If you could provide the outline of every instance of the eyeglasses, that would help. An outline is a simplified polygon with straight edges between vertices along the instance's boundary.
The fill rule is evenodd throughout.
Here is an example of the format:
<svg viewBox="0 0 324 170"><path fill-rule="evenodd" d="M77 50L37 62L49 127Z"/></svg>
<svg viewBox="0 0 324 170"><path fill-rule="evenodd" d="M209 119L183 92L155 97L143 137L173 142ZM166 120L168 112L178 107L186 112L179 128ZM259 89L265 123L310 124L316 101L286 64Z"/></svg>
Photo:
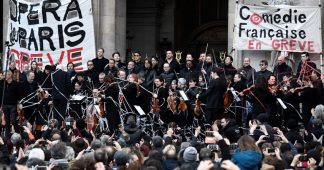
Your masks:
<svg viewBox="0 0 324 170"><path fill-rule="evenodd" d="M93 64L88 64L88 66L93 66Z"/></svg>

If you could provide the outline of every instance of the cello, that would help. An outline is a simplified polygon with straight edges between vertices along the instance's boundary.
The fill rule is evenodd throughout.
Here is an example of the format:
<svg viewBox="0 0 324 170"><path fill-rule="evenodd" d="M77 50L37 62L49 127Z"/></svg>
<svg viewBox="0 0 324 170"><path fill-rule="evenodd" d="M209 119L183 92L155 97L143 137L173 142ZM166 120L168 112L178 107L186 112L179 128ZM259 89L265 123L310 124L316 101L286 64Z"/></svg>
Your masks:
<svg viewBox="0 0 324 170"><path fill-rule="evenodd" d="M231 84L232 86L232 82L231 80L227 80L228 86L227 85L227 90L224 94L224 107L226 107L226 108L230 106L233 102L233 96L230 90Z"/></svg>

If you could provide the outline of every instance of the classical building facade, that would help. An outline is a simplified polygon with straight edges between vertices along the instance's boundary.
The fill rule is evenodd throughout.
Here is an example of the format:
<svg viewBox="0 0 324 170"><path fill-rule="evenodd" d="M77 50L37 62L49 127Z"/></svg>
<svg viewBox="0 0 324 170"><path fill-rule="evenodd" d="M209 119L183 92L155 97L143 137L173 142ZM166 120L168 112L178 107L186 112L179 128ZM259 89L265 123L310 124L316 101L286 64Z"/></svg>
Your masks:
<svg viewBox="0 0 324 170"><path fill-rule="evenodd" d="M232 51L233 34L233 30L235 15L235 7L237 0L230 0L226 1L220 0L92 0L93 13L95 28L95 39L97 48L101 47L105 48L107 58L114 52L118 50L121 54L123 59L127 61L131 57L131 53L136 50L142 51L144 57L149 56L154 56L163 57L165 50L169 49L182 51L182 54L191 53L197 58L200 52L205 50L207 42L209 51L214 51L216 56L222 51L231 52L235 59L234 64L241 67L242 58L247 56L253 58L252 65L257 65L260 60L264 59L273 60L272 52L264 51ZM1 45L5 42L7 30L8 4L10 0L4 0L1 5L3 9L1 27L2 34ZM302 6L305 5L317 5L324 0L293 0L292 5ZM263 1L255 0L242 0L238 1L250 4L261 4ZM276 0L283 3L289 0ZM322 10L322 21L324 18L324 10ZM5 49L3 44L2 50ZM324 20L321 24L324 25Z"/></svg>

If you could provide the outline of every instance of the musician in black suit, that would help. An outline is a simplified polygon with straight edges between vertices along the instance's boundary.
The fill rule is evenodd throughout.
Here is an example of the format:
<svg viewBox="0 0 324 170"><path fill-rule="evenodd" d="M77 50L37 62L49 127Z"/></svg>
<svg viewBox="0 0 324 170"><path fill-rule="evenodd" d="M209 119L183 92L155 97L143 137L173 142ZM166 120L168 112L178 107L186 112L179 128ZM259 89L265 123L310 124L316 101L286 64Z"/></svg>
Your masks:
<svg viewBox="0 0 324 170"><path fill-rule="evenodd" d="M53 110L53 114L54 118L58 120L60 125L64 121L66 114L67 106L67 102L69 98L72 88L69 74L61 69L63 69L63 65L58 65L56 71L52 73L51 77L52 81L52 89L53 105L54 109Z"/></svg>
<svg viewBox="0 0 324 170"><path fill-rule="evenodd" d="M22 105L20 106L24 106L26 107L24 110L24 116L27 121L32 124L34 123L36 114L34 113L35 109L38 106L34 105L34 106L32 105L39 101L37 101L36 97L32 97L31 94L37 91L38 87L38 84L35 80L34 82L35 74L33 71L28 71L26 75L27 79L27 80L20 83L20 89L19 87L20 93L20 94L23 100L21 102ZM33 98L30 98L31 97Z"/></svg>
<svg viewBox="0 0 324 170"><path fill-rule="evenodd" d="M197 95L198 99L200 100L204 98L207 98L207 103L206 101L207 108L206 121L207 123L211 123L215 120L221 118L224 112L224 101L223 96L227 88L226 81L225 79L219 76L223 73L221 68L213 68L211 72L211 77L210 84L207 90L199 95Z"/></svg>

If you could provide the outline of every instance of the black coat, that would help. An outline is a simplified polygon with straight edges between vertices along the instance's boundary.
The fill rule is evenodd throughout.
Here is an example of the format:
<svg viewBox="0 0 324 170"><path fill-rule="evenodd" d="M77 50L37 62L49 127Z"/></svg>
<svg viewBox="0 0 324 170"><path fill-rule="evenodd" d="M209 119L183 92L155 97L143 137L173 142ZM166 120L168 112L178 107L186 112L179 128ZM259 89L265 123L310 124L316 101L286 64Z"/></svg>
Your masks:
<svg viewBox="0 0 324 170"><path fill-rule="evenodd" d="M248 87L252 85L256 79L256 72L254 68L253 69L250 65L245 67L240 68L237 72L241 74L242 74L242 76L245 82L246 86L248 86Z"/></svg>
<svg viewBox="0 0 324 170"><path fill-rule="evenodd" d="M52 95L53 99L57 99L61 100L64 99L69 98L70 94L72 91L72 87L70 77L68 73L59 69L52 73L52 89Z"/></svg>
<svg viewBox="0 0 324 170"><path fill-rule="evenodd" d="M106 98L102 100L105 102L106 115L108 122L110 130L111 131L112 131L118 128L118 126L121 122L119 114L119 106L116 104L118 104L119 94L119 88L117 84L118 83L111 83L107 88L104 93ZM118 103L115 103L116 102Z"/></svg>
<svg viewBox="0 0 324 170"><path fill-rule="evenodd" d="M256 73L256 78L261 77L265 78L267 81L268 79L271 75L273 75L271 71L267 70L261 71L261 70Z"/></svg>
<svg viewBox="0 0 324 170"><path fill-rule="evenodd" d="M283 64L275 66L273 73L277 78L277 82L281 82L282 81L284 76L288 76L288 77L292 76L293 72L292 73L292 68L285 63L283 63Z"/></svg>
<svg viewBox="0 0 324 170"><path fill-rule="evenodd" d="M95 58L92 60L94 65L94 70L98 73L99 73L103 72L105 67L109 62L109 60L103 57L102 59Z"/></svg>
<svg viewBox="0 0 324 170"><path fill-rule="evenodd" d="M169 72L165 72L161 73L161 75L160 76L164 79L166 84L168 85L166 86L170 86L172 82L172 80L176 79L175 73L171 72L171 69Z"/></svg>
<svg viewBox="0 0 324 170"><path fill-rule="evenodd" d="M301 61L298 65L296 76L299 77L300 74L309 75L311 74L312 70L317 68L315 63L310 61L310 59L309 59L305 61L305 64Z"/></svg>
<svg viewBox="0 0 324 170"><path fill-rule="evenodd" d="M38 85L37 82L33 81L34 82L30 83L27 81L23 81L25 82L21 82L19 88L21 98L23 98L34 92L38 89ZM36 98L35 98L30 101L32 102L36 102Z"/></svg>
<svg viewBox="0 0 324 170"><path fill-rule="evenodd" d="M206 98L207 96L207 104L206 102L207 108L223 108L224 106L224 97L223 99L224 94L227 89L226 81L224 79L218 78L216 79L212 79L210 82L210 84L207 90L199 95L199 99Z"/></svg>
<svg viewBox="0 0 324 170"><path fill-rule="evenodd" d="M152 89L153 87L154 79L156 75L156 70L152 69L144 69L144 72L143 70L145 81L143 82L143 86L148 87L146 88Z"/></svg>
<svg viewBox="0 0 324 170"><path fill-rule="evenodd" d="M17 81L13 80L9 85L6 80L5 85L4 95L3 100L4 98L3 104L6 105L16 105L19 99L20 99L19 86L19 85ZM0 99L2 99L3 86L4 82L3 81L5 80L1 80L0 83L1 97Z"/></svg>
<svg viewBox="0 0 324 170"><path fill-rule="evenodd" d="M180 76L181 78L185 78L188 83L190 79L198 77L197 74L198 76L196 69L192 68L194 67L190 68L187 67L183 68L180 72Z"/></svg>
<svg viewBox="0 0 324 170"><path fill-rule="evenodd" d="M223 68L224 68L225 75L232 75L234 77L237 72L236 68L235 67L234 68L232 64L226 65L224 64Z"/></svg>

